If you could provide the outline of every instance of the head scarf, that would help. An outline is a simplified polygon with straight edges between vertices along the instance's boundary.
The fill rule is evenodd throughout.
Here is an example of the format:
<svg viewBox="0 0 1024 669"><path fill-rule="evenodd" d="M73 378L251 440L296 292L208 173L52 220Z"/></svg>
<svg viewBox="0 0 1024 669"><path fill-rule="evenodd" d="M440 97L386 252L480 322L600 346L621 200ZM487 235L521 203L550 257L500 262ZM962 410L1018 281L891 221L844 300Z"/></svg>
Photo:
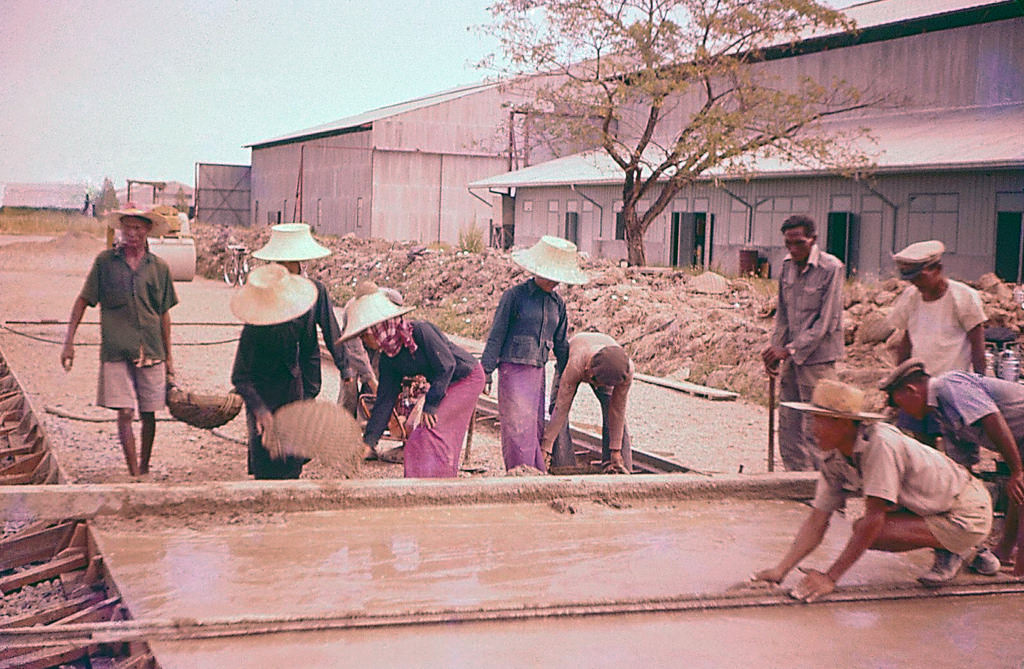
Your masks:
<svg viewBox="0 0 1024 669"><path fill-rule="evenodd" d="M412 324L399 316L373 325L368 328L377 341L381 351L389 357L396 357L404 346L412 355L418 348L413 336Z"/></svg>

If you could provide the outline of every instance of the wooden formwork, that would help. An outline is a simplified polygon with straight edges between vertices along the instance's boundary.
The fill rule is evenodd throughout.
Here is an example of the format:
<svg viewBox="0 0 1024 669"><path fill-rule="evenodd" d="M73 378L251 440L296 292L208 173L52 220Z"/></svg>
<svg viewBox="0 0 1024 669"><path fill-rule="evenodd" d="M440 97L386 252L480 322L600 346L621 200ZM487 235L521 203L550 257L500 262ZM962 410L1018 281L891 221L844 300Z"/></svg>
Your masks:
<svg viewBox="0 0 1024 669"><path fill-rule="evenodd" d="M15 615L0 618L0 635L9 630L44 630L52 626L115 621L128 618L104 565L85 520L68 520L32 523L0 537L0 597L48 581L58 581L64 597L57 603L33 606ZM0 486L61 483L64 479L44 431L14 374L0 354ZM157 666L147 646L139 643L38 645L30 642L5 642L0 649L0 669L11 667L44 668L102 657L117 658L115 666L145 668Z"/></svg>

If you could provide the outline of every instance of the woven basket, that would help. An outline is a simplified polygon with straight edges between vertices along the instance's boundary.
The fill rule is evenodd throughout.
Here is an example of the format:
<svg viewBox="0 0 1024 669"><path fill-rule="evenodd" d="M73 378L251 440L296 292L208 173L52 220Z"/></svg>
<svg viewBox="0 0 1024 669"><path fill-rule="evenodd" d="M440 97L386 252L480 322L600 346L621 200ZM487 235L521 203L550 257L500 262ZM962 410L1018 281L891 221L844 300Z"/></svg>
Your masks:
<svg viewBox="0 0 1024 669"><path fill-rule="evenodd" d="M168 384L166 402L170 413L173 417L192 426L206 429L210 429L224 425L238 415L243 403L241 396L233 390L221 395L195 393L185 391L173 384Z"/></svg>

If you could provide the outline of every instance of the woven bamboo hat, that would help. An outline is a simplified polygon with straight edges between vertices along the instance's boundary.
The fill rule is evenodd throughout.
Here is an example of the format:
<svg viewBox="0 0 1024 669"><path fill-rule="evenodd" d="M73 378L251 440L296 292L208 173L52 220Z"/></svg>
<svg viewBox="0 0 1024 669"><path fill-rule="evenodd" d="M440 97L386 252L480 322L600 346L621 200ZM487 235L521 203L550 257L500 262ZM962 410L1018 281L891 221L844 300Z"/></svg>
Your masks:
<svg viewBox="0 0 1024 669"><path fill-rule="evenodd" d="M112 229L119 229L124 218L134 217L143 219L149 221L151 226L146 236L157 237L167 234L169 231L169 226L165 217L154 209L145 210L134 208L127 208L108 213L105 218L108 227Z"/></svg>
<svg viewBox="0 0 1024 669"><path fill-rule="evenodd" d="M344 341L360 334L371 326L405 314L413 310L412 306L399 306L393 302L385 291L377 289L372 292L364 293L357 292L356 296L346 307L346 326L338 341ZM370 286L363 286L364 290Z"/></svg>
<svg viewBox="0 0 1024 669"><path fill-rule="evenodd" d="M577 248L575 244L562 238L544 235L530 248L512 252L512 260L522 268L539 277L560 283L579 285L587 283L589 279L579 266Z"/></svg>
<svg viewBox="0 0 1024 669"><path fill-rule="evenodd" d="M320 258L330 255L331 251L314 240L311 233L309 224L303 223L286 223L275 225L271 228L271 237L265 245L252 253L254 258L270 261L302 261Z"/></svg>
<svg viewBox="0 0 1024 669"><path fill-rule="evenodd" d="M271 325L288 321L303 314L313 306L317 298L317 289L313 282L301 276L291 274L283 265L269 264L258 267L250 272L246 285L231 298L230 307L235 316L247 324L258 325Z"/></svg>
<svg viewBox="0 0 1024 669"><path fill-rule="evenodd" d="M813 414L856 420L881 420L886 417L881 414L863 411L865 396L863 391L851 385L830 379L823 379L815 386L810 403L798 402L780 402L781 406Z"/></svg>

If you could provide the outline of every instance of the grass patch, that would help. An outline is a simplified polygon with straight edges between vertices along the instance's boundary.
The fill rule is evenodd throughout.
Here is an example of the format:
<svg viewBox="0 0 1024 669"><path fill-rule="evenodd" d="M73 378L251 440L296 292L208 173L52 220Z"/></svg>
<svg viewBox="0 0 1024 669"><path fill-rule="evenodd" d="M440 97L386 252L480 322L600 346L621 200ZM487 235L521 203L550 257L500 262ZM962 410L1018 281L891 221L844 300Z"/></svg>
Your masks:
<svg viewBox="0 0 1024 669"><path fill-rule="evenodd" d="M75 212L51 209L39 209L15 207L1 207L0 212L0 234L61 234L69 231L86 232L96 235L104 234L106 228L105 223L101 220Z"/></svg>

